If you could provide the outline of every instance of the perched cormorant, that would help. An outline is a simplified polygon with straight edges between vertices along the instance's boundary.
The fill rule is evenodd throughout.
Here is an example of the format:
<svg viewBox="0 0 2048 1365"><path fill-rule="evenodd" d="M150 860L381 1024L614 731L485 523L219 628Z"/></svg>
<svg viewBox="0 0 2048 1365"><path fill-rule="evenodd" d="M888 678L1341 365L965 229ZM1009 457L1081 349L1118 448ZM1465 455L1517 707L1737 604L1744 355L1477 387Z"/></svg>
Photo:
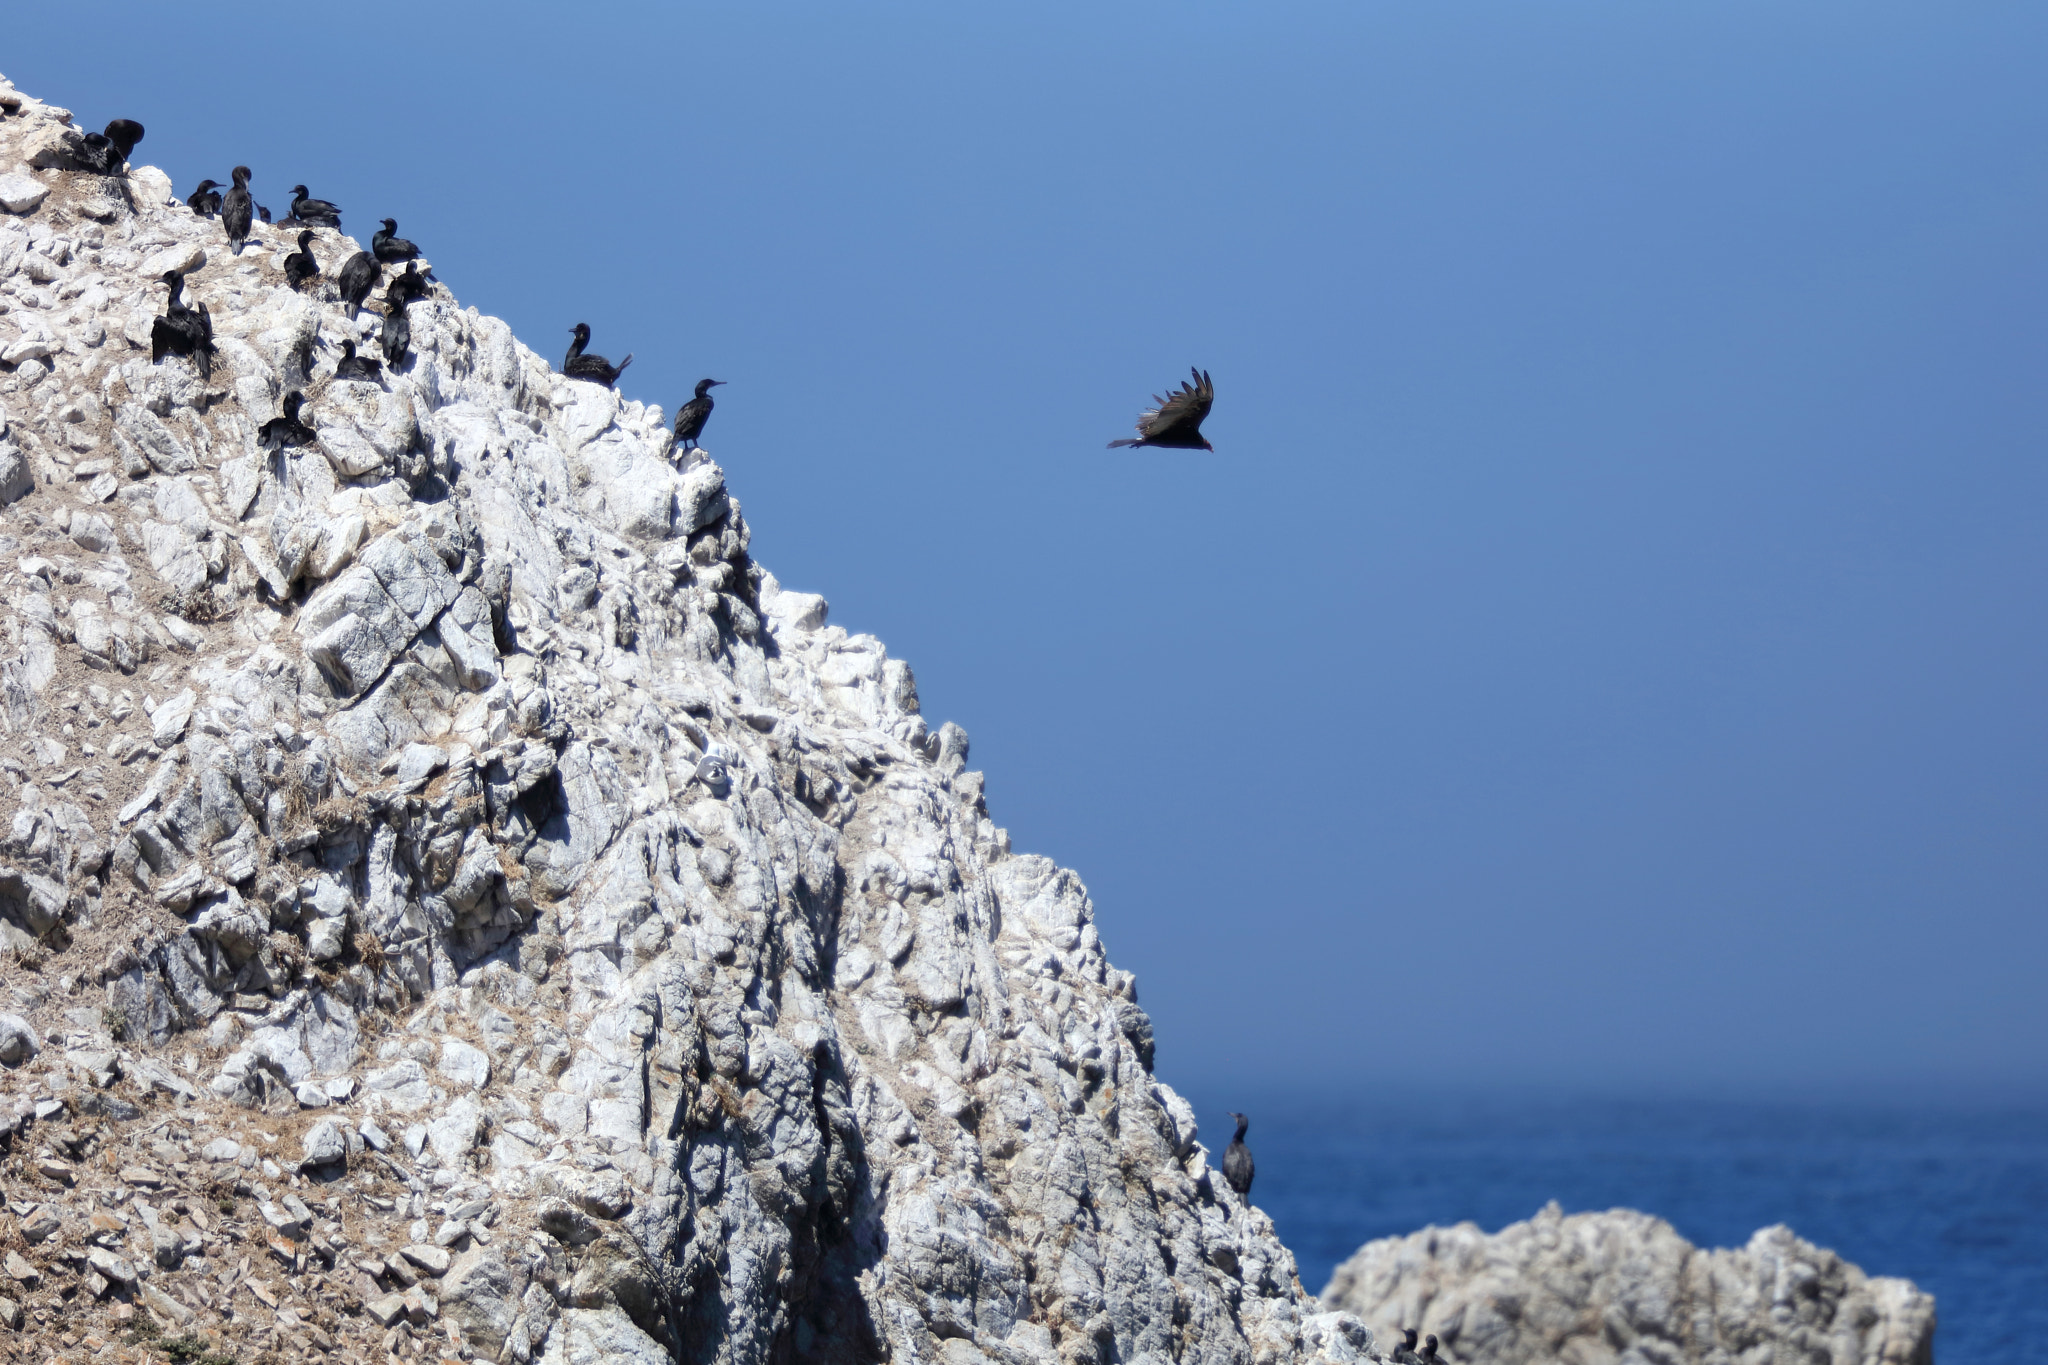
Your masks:
<svg viewBox="0 0 2048 1365"><path fill-rule="evenodd" d="M116 175L120 173L135 145L143 139L144 129L140 123L130 119L115 119L110 122L103 133L85 132L80 137L80 148L74 155L84 168L101 174Z"/></svg>
<svg viewBox="0 0 2048 1365"><path fill-rule="evenodd" d="M1214 396L1213 385L1206 371L1192 370L1194 383L1183 382L1181 389L1170 391L1166 398L1154 397L1155 407L1142 413L1136 426L1141 438L1116 440L1109 443L1109 448L1148 446L1212 450L1213 446L1201 435L1200 426L1210 411Z"/></svg>
<svg viewBox="0 0 2048 1365"><path fill-rule="evenodd" d="M1415 1350L1418 1334L1416 1329L1407 1328L1403 1330L1403 1342L1392 1354L1391 1359L1394 1365L1420 1365L1420 1359Z"/></svg>
<svg viewBox="0 0 2048 1365"><path fill-rule="evenodd" d="M697 448L697 439L703 430L714 407L714 402L708 392L709 388L727 382L704 378L696 385L694 398L680 408L675 419L672 449L679 447L686 451Z"/></svg>
<svg viewBox="0 0 2048 1365"><path fill-rule="evenodd" d="M348 259L339 272L337 279L343 301L350 305L352 318L356 316L381 275L381 268L368 252L359 251Z"/></svg>
<svg viewBox="0 0 2048 1365"><path fill-rule="evenodd" d="M359 381L381 383L382 363L374 358L358 356L354 340L343 340L343 355L336 365L334 377L337 381Z"/></svg>
<svg viewBox="0 0 2048 1365"><path fill-rule="evenodd" d="M1425 1365L1448 1365L1438 1353L1438 1339L1434 1334L1430 1334L1425 1339L1424 1349L1419 1353L1418 1359Z"/></svg>
<svg viewBox="0 0 2048 1365"><path fill-rule="evenodd" d="M1237 1194L1247 1198L1254 1178L1254 1163L1251 1153L1243 1141L1248 1125L1248 1118L1240 1113L1231 1112L1229 1116L1236 1120L1235 1134L1225 1150L1222 1161L1222 1167L1226 1180Z"/></svg>
<svg viewBox="0 0 2048 1365"><path fill-rule="evenodd" d="M252 173L248 166L236 166L232 172L233 184L222 200L220 214L233 254L239 255L249 235L253 220L253 202L248 186Z"/></svg>
<svg viewBox="0 0 2048 1365"><path fill-rule="evenodd" d="M297 239L299 250L287 256L284 263L284 271L288 284L295 290L300 289L306 281L318 276L320 272L317 261L311 250L313 234L310 230L302 230Z"/></svg>
<svg viewBox="0 0 2048 1365"><path fill-rule="evenodd" d="M219 214L223 199L216 182L205 178L185 201L188 208L203 217L209 217Z"/></svg>
<svg viewBox="0 0 2048 1365"><path fill-rule="evenodd" d="M290 217L307 226L340 230L340 209L330 202L309 197L307 185L301 184L293 186L293 197L290 207Z"/></svg>
<svg viewBox="0 0 2048 1365"><path fill-rule="evenodd" d="M589 325L579 322L572 330L573 339L561 371L566 376L600 383L608 387L613 386L634 357L630 352L615 368L602 356L584 353L590 337Z"/></svg>
<svg viewBox="0 0 2048 1365"><path fill-rule="evenodd" d="M408 262L404 271L392 278L387 286L387 298L403 300L406 304L427 297L431 289L427 277L418 273L417 262Z"/></svg>
<svg viewBox="0 0 2048 1365"><path fill-rule="evenodd" d="M164 274L160 280L170 291L165 314L152 320L151 339L152 363L160 363L165 354L174 354L196 358L203 374L209 374L213 349L210 319L204 313L187 307L182 300L183 276L173 270Z"/></svg>
<svg viewBox="0 0 2048 1365"><path fill-rule="evenodd" d="M258 430L258 442L264 450L274 452L286 447L309 445L317 438L317 433L298 419L303 400L301 392L295 390L287 393L281 402L282 414L265 422Z"/></svg>
<svg viewBox="0 0 2048 1365"><path fill-rule="evenodd" d="M372 235L371 250L379 261L392 264L416 259L420 253L416 244L406 239L395 236L396 219L387 218L382 221L383 227Z"/></svg>
<svg viewBox="0 0 2048 1365"><path fill-rule="evenodd" d="M410 343L410 330L405 301L391 300L387 293L385 320L383 324L381 342L386 362L393 371L397 371L402 365Z"/></svg>

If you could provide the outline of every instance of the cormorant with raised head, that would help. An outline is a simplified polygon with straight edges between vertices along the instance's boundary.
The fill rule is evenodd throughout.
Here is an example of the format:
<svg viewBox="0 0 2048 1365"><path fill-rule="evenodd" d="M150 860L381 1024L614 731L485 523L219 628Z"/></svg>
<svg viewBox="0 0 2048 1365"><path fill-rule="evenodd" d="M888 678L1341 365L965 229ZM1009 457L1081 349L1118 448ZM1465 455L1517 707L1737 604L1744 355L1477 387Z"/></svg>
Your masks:
<svg viewBox="0 0 2048 1365"><path fill-rule="evenodd" d="M1415 1328L1405 1328L1403 1332L1403 1343L1396 1348L1391 1357L1393 1365L1420 1365L1420 1359L1415 1350L1418 1334Z"/></svg>
<svg viewBox="0 0 2048 1365"><path fill-rule="evenodd" d="M130 119L116 119L111 121L101 133L85 132L80 137L81 146L74 156L84 169L107 175L119 175L134 147L144 138L144 128L140 123Z"/></svg>
<svg viewBox="0 0 2048 1365"><path fill-rule="evenodd" d="M1109 448L1145 446L1213 450L1213 446L1201 435L1200 427L1213 405L1214 391L1209 375L1204 371L1192 370L1193 383L1186 382L1163 398L1154 396L1155 407L1142 413L1136 425L1140 439L1121 439L1109 442Z"/></svg>
<svg viewBox="0 0 2048 1365"><path fill-rule="evenodd" d="M293 186L293 197L290 207L290 217L307 226L340 230L340 209L330 202L309 197L307 185L301 184Z"/></svg>
<svg viewBox="0 0 2048 1365"><path fill-rule="evenodd" d="M1236 1120L1236 1132L1224 1151L1222 1167L1226 1180L1239 1196L1248 1198L1254 1175L1254 1164L1252 1156L1243 1139L1248 1128L1248 1118L1240 1113L1232 1112L1228 1115Z"/></svg>
<svg viewBox="0 0 2048 1365"><path fill-rule="evenodd" d="M303 400L302 393L295 390L284 395L281 405L282 414L267 421L258 429L258 442L265 451L275 452L286 447L310 445L317 437L317 433L298 419Z"/></svg>
<svg viewBox="0 0 2048 1365"><path fill-rule="evenodd" d="M380 262L392 264L416 259L420 253L416 243L396 236L396 220L391 218L381 220L383 225L372 237L371 250Z"/></svg>
<svg viewBox="0 0 2048 1365"><path fill-rule="evenodd" d="M408 262L404 271L393 277L387 286L387 298L401 299L407 303L427 297L430 291L429 278L419 273L416 262Z"/></svg>
<svg viewBox="0 0 2048 1365"><path fill-rule="evenodd" d="M239 255L250 233L253 220L253 201L247 185L253 174L248 166L236 166L232 172L233 184L222 200L220 214L233 254Z"/></svg>
<svg viewBox="0 0 2048 1365"><path fill-rule="evenodd" d="M702 432L715 406L708 389L726 382L708 378L699 381L695 389L695 396L681 407L676 416L671 448L687 451L698 448L697 439Z"/></svg>
<svg viewBox="0 0 2048 1365"><path fill-rule="evenodd" d="M1448 1365L1438 1353L1438 1339L1436 1335L1430 1333L1425 1339L1425 1345L1417 1358L1425 1365Z"/></svg>
<svg viewBox="0 0 2048 1365"><path fill-rule="evenodd" d="M337 362L334 378L338 381L357 381L381 383L382 363L376 359L357 355L354 340L343 340L343 357Z"/></svg>
<svg viewBox="0 0 2048 1365"><path fill-rule="evenodd" d="M381 340L386 363L395 372L402 366L410 341L410 328L405 301L392 299L387 292L385 319L383 324Z"/></svg>
<svg viewBox="0 0 2048 1365"><path fill-rule="evenodd" d="M182 300L183 278L177 271L164 273L160 281L170 289L165 314L152 320L151 339L152 363L159 363L167 353L197 358L203 375L209 372L213 348L210 320L186 306Z"/></svg>
<svg viewBox="0 0 2048 1365"><path fill-rule="evenodd" d="M591 334L587 324L579 322L572 330L573 339L561 371L566 376L592 381L611 387L633 360L631 352L615 368L602 356L584 353Z"/></svg>
<svg viewBox="0 0 2048 1365"><path fill-rule="evenodd" d="M352 319L360 313L361 307L381 276L381 268L368 252L358 251L345 262L337 277L342 299L350 305Z"/></svg>
<svg viewBox="0 0 2048 1365"><path fill-rule="evenodd" d="M206 179L201 181L190 196L185 201L188 208L203 217L218 215L222 207L223 197L218 188L218 182Z"/></svg>
<svg viewBox="0 0 2048 1365"><path fill-rule="evenodd" d="M297 239L299 250L285 257L284 270L288 284L295 290L300 289L306 281L318 276L320 272L317 261L311 249L313 234L310 230L301 230Z"/></svg>

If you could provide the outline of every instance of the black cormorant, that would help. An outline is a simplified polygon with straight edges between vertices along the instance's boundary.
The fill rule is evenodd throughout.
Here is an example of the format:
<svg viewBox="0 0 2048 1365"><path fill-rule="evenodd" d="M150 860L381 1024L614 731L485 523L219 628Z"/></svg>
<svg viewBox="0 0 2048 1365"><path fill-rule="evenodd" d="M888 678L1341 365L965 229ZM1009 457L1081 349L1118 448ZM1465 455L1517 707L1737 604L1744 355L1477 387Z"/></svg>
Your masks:
<svg viewBox="0 0 2048 1365"><path fill-rule="evenodd" d="M405 302L391 299L387 293L385 320L383 324L381 341L386 363L395 372L401 367L410 343L410 328Z"/></svg>
<svg viewBox="0 0 2048 1365"><path fill-rule="evenodd" d="M1403 1343L1396 1348L1391 1357L1392 1365L1420 1365L1420 1359L1415 1350L1418 1334L1416 1329L1407 1328L1403 1330Z"/></svg>
<svg viewBox="0 0 2048 1365"><path fill-rule="evenodd" d="M1222 1161L1222 1167L1226 1180L1237 1194L1247 1198L1254 1178L1254 1164L1252 1156L1243 1139L1248 1127L1248 1118L1243 1114L1232 1112L1228 1115L1236 1120L1235 1134L1225 1150Z"/></svg>
<svg viewBox="0 0 2048 1365"><path fill-rule="evenodd" d="M1154 397L1155 407L1142 412L1136 426L1141 438L1116 440L1109 443L1110 448L1147 446L1212 450L1213 446L1201 435L1200 426L1210 411L1214 396L1213 384L1205 371L1193 370L1193 383L1183 382L1181 389L1170 391L1166 398Z"/></svg>
<svg viewBox="0 0 2048 1365"><path fill-rule="evenodd" d="M190 196L185 201L188 208L203 217L210 217L218 214L221 210L223 198L215 182L209 178L201 181Z"/></svg>
<svg viewBox="0 0 2048 1365"><path fill-rule="evenodd" d="M340 209L330 202L309 197L307 185L300 184L293 187L293 197L290 207L290 216L306 226L340 230Z"/></svg>
<svg viewBox="0 0 2048 1365"><path fill-rule="evenodd" d="M379 261L392 264L416 259L420 254L417 245L406 239L395 236L396 219L387 218L382 221L383 227L373 234L370 249Z"/></svg>
<svg viewBox="0 0 2048 1365"><path fill-rule="evenodd" d="M343 340L343 357L337 362L334 377L337 381L351 380L381 383L382 363L374 358L358 356L354 340Z"/></svg>
<svg viewBox="0 0 2048 1365"><path fill-rule="evenodd" d="M73 154L83 169L106 175L119 175L134 147L144 138L144 128L140 123L130 119L116 119L111 121L101 133L86 132L81 135L78 150Z"/></svg>
<svg viewBox="0 0 2048 1365"><path fill-rule="evenodd" d="M306 281L320 275L319 267L311 248L313 234L309 229L298 233L298 251L287 256L284 263L284 271L288 284L295 290L300 289Z"/></svg>
<svg viewBox="0 0 2048 1365"><path fill-rule="evenodd" d="M301 392L295 390L284 395L281 405L282 415L265 422L258 430L258 442L264 450L274 452L283 448L311 444L317 437L317 433L298 419L303 400Z"/></svg>
<svg viewBox="0 0 2048 1365"><path fill-rule="evenodd" d="M358 251L348 259L339 272L337 279L343 301L350 305L352 318L356 316L381 275L381 268L368 252Z"/></svg>
<svg viewBox="0 0 2048 1365"><path fill-rule="evenodd" d="M417 262L408 262L404 271L393 277L387 286L387 298L400 299L407 303L427 297L431 288L427 277L418 273Z"/></svg>
<svg viewBox="0 0 2048 1365"><path fill-rule="evenodd" d="M680 408L675 419L672 447L687 451L697 448L697 440L714 408L714 401L707 390L727 382L704 378L696 385L694 397Z"/></svg>
<svg viewBox="0 0 2048 1365"><path fill-rule="evenodd" d="M247 166L236 166L232 172L233 185L222 199L220 214L233 254L239 255L250 233L253 220L253 202L248 186L252 173Z"/></svg>
<svg viewBox="0 0 2048 1365"><path fill-rule="evenodd" d="M186 306L182 300L183 277L176 271L164 273L160 280L170 291L165 314L153 319L151 331L152 364L159 363L167 353L197 358L203 375L209 372L213 348L210 318Z"/></svg>
<svg viewBox="0 0 2048 1365"><path fill-rule="evenodd" d="M1418 1359L1425 1365L1448 1365L1438 1353L1438 1339L1434 1334L1430 1334L1425 1339L1424 1349L1419 1353Z"/></svg>
<svg viewBox="0 0 2048 1365"><path fill-rule="evenodd" d="M615 368L604 357L584 352L590 337L589 325L579 322L572 330L573 339L561 371L566 376L597 382L609 387L615 385L618 378L631 363L633 356L630 352Z"/></svg>

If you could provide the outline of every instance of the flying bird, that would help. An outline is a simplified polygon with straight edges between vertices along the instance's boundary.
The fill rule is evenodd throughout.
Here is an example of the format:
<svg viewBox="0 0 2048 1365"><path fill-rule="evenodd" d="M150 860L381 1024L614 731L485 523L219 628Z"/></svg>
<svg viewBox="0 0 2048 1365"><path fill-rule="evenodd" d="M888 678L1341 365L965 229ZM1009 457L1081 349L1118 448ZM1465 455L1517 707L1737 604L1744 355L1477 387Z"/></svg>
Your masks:
<svg viewBox="0 0 2048 1365"><path fill-rule="evenodd" d="M267 421L258 430L258 442L265 451L274 452L286 447L310 445L317 437L317 433L298 419L303 400L303 394L297 390L286 393L282 401L282 414Z"/></svg>
<svg viewBox="0 0 2048 1365"><path fill-rule="evenodd" d="M383 227L372 235L371 250L379 261L390 264L414 260L419 256L419 249L415 243L396 236L396 219L388 218L382 220Z"/></svg>
<svg viewBox="0 0 2048 1365"><path fill-rule="evenodd" d="M374 358L357 356L354 340L343 340L343 357L337 362L334 377L337 381L356 381L381 383L382 363Z"/></svg>
<svg viewBox="0 0 2048 1365"><path fill-rule="evenodd" d="M306 184L294 185L290 211L291 218L307 226L340 230L340 208L328 201L309 197Z"/></svg>
<svg viewBox="0 0 2048 1365"><path fill-rule="evenodd" d="M253 174L248 166L236 166L232 172L233 184L221 201L220 216L233 254L239 255L250 233L253 219L253 201L247 185Z"/></svg>
<svg viewBox="0 0 2048 1365"><path fill-rule="evenodd" d="M299 250L287 256L284 263L284 271L288 284L295 290L300 289L305 282L319 275L319 266L311 248L313 233L309 230L302 230L297 237Z"/></svg>
<svg viewBox="0 0 2048 1365"><path fill-rule="evenodd" d="M578 322L572 330L573 339L561 371L566 376L597 382L609 387L614 385L619 377L632 361L633 356L630 352L617 366L613 366L602 356L584 353L590 337L590 330L587 324Z"/></svg>
<svg viewBox="0 0 2048 1365"><path fill-rule="evenodd" d="M1235 1134L1225 1150L1222 1161L1222 1168L1226 1180L1238 1195L1248 1198L1254 1175L1254 1163L1251 1153L1243 1141L1248 1125L1248 1118L1240 1113L1231 1112L1229 1116L1236 1120Z"/></svg>
<svg viewBox="0 0 2048 1365"><path fill-rule="evenodd" d="M185 201L188 208L203 217L216 216L221 210L223 198L218 188L218 182L206 179L201 181L190 196Z"/></svg>
<svg viewBox="0 0 2048 1365"><path fill-rule="evenodd" d="M1200 434L1200 426L1209 413L1214 399L1213 385L1206 371L1192 370L1193 383L1184 381L1178 390L1169 391L1165 398L1154 396L1155 407L1142 413L1136 425L1140 438L1110 441L1109 448L1150 446L1157 447L1214 450L1210 442Z"/></svg>
<svg viewBox="0 0 2048 1365"><path fill-rule="evenodd" d="M680 408L675 419L671 449L680 448L686 451L698 448L697 439L702 432L714 407L714 401L708 392L711 387L721 385L726 382L708 378L699 381L695 389L695 396Z"/></svg>
<svg viewBox="0 0 2048 1365"><path fill-rule="evenodd" d="M351 319L357 316L381 274L381 268L368 252L358 251L345 262L337 277L342 299L351 306Z"/></svg>

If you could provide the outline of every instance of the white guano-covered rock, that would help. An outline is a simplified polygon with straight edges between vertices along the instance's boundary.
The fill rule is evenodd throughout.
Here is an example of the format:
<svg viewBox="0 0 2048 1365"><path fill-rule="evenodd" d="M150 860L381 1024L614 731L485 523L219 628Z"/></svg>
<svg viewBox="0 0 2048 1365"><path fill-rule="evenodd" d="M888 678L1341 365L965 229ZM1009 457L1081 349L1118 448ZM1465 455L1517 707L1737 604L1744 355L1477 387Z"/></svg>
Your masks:
<svg viewBox="0 0 2048 1365"><path fill-rule="evenodd" d="M1564 1216L1554 1202L1532 1219L1487 1235L1470 1223L1370 1243L1337 1268L1322 1297L1327 1306L1353 1314L1391 1341L1404 1326L1437 1335L1450 1358L1464 1365L1545 1365L1553 1361L1655 1361L1681 1365L1715 1365L1734 1360L1825 1360L1837 1365L1930 1365L1935 1319L1933 1299L1904 1280L1870 1277L1832 1252L1810 1245L1782 1226L1760 1230L1742 1249L1701 1251L1659 1218L1627 1210Z"/></svg>

